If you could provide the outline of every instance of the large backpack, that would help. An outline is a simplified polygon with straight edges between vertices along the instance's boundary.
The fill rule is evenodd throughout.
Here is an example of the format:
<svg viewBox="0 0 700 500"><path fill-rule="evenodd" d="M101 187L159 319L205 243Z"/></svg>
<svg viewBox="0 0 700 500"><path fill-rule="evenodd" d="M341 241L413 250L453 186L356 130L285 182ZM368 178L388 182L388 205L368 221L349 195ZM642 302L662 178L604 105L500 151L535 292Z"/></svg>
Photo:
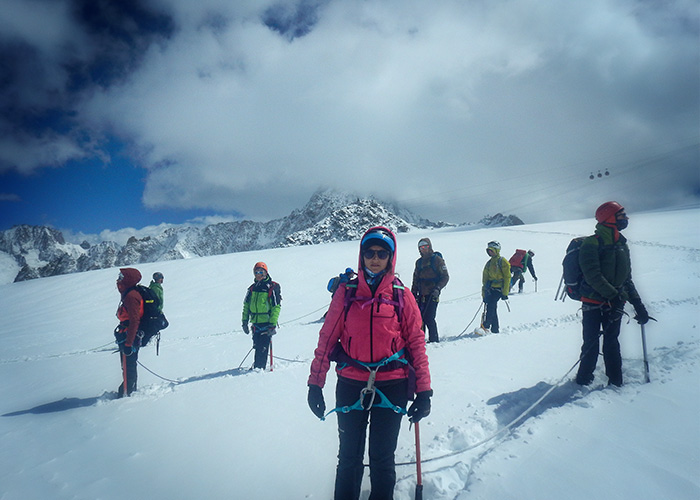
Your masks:
<svg viewBox="0 0 700 500"><path fill-rule="evenodd" d="M513 255L509 260L510 267L524 268L523 261L526 254L526 250L521 249L517 249Z"/></svg>
<svg viewBox="0 0 700 500"><path fill-rule="evenodd" d="M585 281L579 262L579 256L580 248L584 240L589 237L585 236L572 239L567 247L566 254L562 262L563 270L563 281L565 288L566 295L570 298L574 300L580 301L582 297L582 287ZM564 299L563 291L561 299Z"/></svg>
<svg viewBox="0 0 700 500"><path fill-rule="evenodd" d="M141 339L141 347L146 346L153 336L157 335L162 330L168 327L169 324L165 316L160 310L160 299L153 289L139 284L133 288L140 293L143 303L143 315L139 323L139 330L143 332L143 336Z"/></svg>

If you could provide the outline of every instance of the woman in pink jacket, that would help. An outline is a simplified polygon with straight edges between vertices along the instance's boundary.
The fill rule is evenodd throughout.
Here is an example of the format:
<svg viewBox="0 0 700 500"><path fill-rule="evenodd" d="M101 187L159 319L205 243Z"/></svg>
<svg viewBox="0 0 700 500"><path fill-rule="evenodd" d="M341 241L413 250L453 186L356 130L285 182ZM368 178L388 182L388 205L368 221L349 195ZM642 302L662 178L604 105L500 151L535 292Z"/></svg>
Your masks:
<svg viewBox="0 0 700 500"><path fill-rule="evenodd" d="M335 484L335 499L359 499L364 469L363 463L367 426L369 422L369 450L371 499L392 499L396 479L394 455L403 414L407 414L413 423L430 414L430 376L420 311L413 296L394 275L396 259L396 238L388 228L374 226L366 232L361 241L357 279L340 286L332 301L320 334L308 382L308 403L314 414L324 420L326 409L322 391L331 360L337 362L336 408L330 412L337 412L340 444ZM412 399L416 399L406 412L407 401Z"/></svg>

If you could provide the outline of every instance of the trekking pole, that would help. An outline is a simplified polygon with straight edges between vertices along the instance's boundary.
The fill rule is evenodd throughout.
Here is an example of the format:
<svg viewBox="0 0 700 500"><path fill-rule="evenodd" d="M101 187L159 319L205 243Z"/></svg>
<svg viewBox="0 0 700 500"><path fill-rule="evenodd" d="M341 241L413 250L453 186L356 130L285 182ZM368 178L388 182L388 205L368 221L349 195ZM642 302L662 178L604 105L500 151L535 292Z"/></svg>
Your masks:
<svg viewBox="0 0 700 500"><path fill-rule="evenodd" d="M645 330L645 326L643 323L641 326L642 345L643 349L643 356L645 372L645 383L650 383L650 376L649 365L647 355L646 341Z"/></svg>
<svg viewBox="0 0 700 500"><path fill-rule="evenodd" d="M254 347L254 345L248 352L239 365L238 369L240 369L243 364L251 352L253 351Z"/></svg>
<svg viewBox="0 0 700 500"><path fill-rule="evenodd" d="M559 300L560 296L561 288L564 281L564 276L563 273L554 299L555 301ZM562 302L564 300L563 293L561 298Z"/></svg>
<svg viewBox="0 0 700 500"><path fill-rule="evenodd" d="M272 342L272 338L270 337L269 351L270 357L270 372L274 371L273 370L273 355Z"/></svg>
<svg viewBox="0 0 700 500"><path fill-rule="evenodd" d="M416 461L417 481L415 493L415 500L423 500L423 486L422 481L421 460L420 443L420 439L419 422L415 422L415 434L416 456Z"/></svg>
<svg viewBox="0 0 700 500"><path fill-rule="evenodd" d="M123 351L122 353L122 357L123 379L123 387L122 396L126 396L128 395L127 390L127 372L126 359L126 355Z"/></svg>

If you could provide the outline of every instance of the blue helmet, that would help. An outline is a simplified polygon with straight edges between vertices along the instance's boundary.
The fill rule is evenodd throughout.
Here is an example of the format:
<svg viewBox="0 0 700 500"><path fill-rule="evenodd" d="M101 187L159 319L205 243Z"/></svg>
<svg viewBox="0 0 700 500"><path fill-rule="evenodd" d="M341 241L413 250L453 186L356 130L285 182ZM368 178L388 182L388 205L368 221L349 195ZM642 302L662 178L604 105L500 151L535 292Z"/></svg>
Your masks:
<svg viewBox="0 0 700 500"><path fill-rule="evenodd" d="M372 245L379 245L389 250L393 253L395 252L395 242L390 232L386 228L380 227L373 227L366 233L361 242L361 248L364 249Z"/></svg>

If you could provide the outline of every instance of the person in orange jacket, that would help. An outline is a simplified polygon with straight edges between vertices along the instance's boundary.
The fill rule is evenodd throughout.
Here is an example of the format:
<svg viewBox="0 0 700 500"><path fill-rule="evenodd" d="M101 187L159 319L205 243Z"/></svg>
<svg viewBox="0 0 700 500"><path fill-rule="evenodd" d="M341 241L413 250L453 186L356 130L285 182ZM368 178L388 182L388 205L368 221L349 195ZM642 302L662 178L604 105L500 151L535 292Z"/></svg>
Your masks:
<svg viewBox="0 0 700 500"><path fill-rule="evenodd" d="M122 296L116 315L120 322L114 332L120 353L120 360L126 385L122 382L118 390L118 397L129 396L137 389L137 368L139 341L138 333L140 320L143 314L143 301L141 295L135 288L143 276L136 268L121 268L117 280L117 288Z"/></svg>

